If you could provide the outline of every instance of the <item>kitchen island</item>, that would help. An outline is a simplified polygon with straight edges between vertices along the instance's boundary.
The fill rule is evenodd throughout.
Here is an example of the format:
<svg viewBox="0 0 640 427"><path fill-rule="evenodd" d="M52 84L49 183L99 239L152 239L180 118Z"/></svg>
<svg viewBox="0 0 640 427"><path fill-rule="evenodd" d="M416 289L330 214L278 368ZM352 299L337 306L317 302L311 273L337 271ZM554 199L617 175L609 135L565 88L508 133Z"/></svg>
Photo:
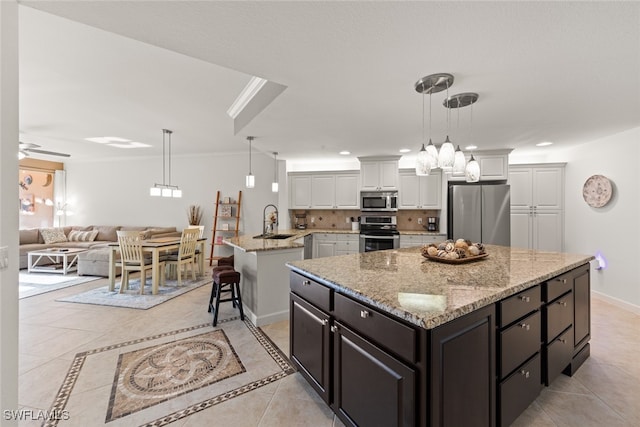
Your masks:
<svg viewBox="0 0 640 427"><path fill-rule="evenodd" d="M590 322L589 275L592 256L527 250L487 245L488 258L464 264L446 264L424 259L419 248L411 248L290 262L290 357L302 374L346 425L422 425L426 426L509 425L538 395L544 384L548 385L562 372L571 375L589 355Z"/></svg>

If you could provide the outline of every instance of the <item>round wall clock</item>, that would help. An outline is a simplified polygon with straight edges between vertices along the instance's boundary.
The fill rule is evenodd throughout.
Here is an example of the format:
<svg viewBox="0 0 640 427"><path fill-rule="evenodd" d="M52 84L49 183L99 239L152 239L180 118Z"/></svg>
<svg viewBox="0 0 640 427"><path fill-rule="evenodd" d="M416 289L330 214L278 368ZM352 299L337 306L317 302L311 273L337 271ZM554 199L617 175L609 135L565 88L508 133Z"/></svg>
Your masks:
<svg viewBox="0 0 640 427"><path fill-rule="evenodd" d="M600 175L593 175L587 179L583 187L583 198L588 205L595 208L599 208L605 206L610 200L612 196L612 186L610 180L604 176Z"/></svg>

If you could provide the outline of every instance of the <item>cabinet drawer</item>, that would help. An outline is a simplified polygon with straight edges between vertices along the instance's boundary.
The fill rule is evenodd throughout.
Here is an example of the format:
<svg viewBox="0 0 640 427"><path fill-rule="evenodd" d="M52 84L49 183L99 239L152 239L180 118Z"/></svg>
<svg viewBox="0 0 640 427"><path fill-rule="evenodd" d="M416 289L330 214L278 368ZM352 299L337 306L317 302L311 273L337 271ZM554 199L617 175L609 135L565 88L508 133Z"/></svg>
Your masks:
<svg viewBox="0 0 640 427"><path fill-rule="evenodd" d="M359 242L347 241L337 241L336 244L336 250L339 251L353 251L357 252L358 248Z"/></svg>
<svg viewBox="0 0 640 427"><path fill-rule="evenodd" d="M335 240L339 242L339 241L358 242L359 236L360 235L356 233L352 234L343 233L341 234L335 234Z"/></svg>
<svg viewBox="0 0 640 427"><path fill-rule="evenodd" d="M540 351L541 335L541 314L539 310L530 315L512 325L512 326L499 333L499 377L503 378L529 358Z"/></svg>
<svg viewBox="0 0 640 427"><path fill-rule="evenodd" d="M563 331L571 325L573 321L573 292L568 292L559 298L553 301L546 306L546 320L547 322L545 331L544 342L549 343Z"/></svg>
<svg viewBox="0 0 640 427"><path fill-rule="evenodd" d="M336 293L334 297L335 311L335 317L362 333L370 338L375 337L374 341L409 361L414 363L417 362L416 345L417 335L414 329L380 313L366 306L356 302L342 295Z"/></svg>
<svg viewBox="0 0 640 427"><path fill-rule="evenodd" d="M540 354L536 354L533 358L498 385L499 417L499 426L509 426L536 398L539 394L542 388L541 365L541 359Z"/></svg>
<svg viewBox="0 0 640 427"><path fill-rule="evenodd" d="M317 307L327 312L331 311L331 289L295 272L290 272L290 287L291 291L313 304Z"/></svg>
<svg viewBox="0 0 640 427"><path fill-rule="evenodd" d="M573 285L572 275L573 271L568 272L547 281L544 285L544 302L550 302L572 289Z"/></svg>
<svg viewBox="0 0 640 427"><path fill-rule="evenodd" d="M546 350L547 357L545 382L547 386L571 363L573 352L573 328L571 327L551 343Z"/></svg>
<svg viewBox="0 0 640 427"><path fill-rule="evenodd" d="M527 314L538 309L541 304L541 290L539 284L533 287L503 300L498 303L499 327L504 327Z"/></svg>

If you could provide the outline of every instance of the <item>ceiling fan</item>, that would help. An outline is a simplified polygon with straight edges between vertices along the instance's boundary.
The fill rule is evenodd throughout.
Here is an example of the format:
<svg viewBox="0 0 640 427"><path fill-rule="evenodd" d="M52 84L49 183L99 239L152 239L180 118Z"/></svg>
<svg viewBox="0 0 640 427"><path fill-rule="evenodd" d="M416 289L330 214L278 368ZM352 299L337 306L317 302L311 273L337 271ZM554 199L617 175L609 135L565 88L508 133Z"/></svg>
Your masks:
<svg viewBox="0 0 640 427"><path fill-rule="evenodd" d="M33 143L29 143L19 142L19 154L20 158L28 157L30 153L34 153L48 155L66 157L70 157L70 154L58 152L44 150L38 149L42 146Z"/></svg>

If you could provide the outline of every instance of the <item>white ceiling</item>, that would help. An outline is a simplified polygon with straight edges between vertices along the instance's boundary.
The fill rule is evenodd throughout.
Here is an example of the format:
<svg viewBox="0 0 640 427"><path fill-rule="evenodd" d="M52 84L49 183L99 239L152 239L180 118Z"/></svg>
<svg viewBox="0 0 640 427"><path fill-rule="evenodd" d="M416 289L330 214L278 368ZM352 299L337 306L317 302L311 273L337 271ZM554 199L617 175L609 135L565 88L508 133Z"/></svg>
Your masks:
<svg viewBox="0 0 640 427"><path fill-rule="evenodd" d="M447 72L456 76L449 93L477 92L480 100L473 106L473 133L470 107L451 111L451 138L463 147L473 141L480 149L512 148L521 153L538 150L535 143L550 140L558 147L583 143L640 125L640 2L386 2L104 1L20 1L20 140L40 144L46 149L70 152L74 158L158 155L162 148L162 127L173 130L173 154L247 152L246 135L256 136L253 148L265 152L278 151L280 159L337 159L339 150L350 150L354 156L398 153L399 148L419 149L422 131L422 96L414 90L414 82L427 74ZM253 75L284 85L287 89L236 135L226 111ZM433 95L432 134L435 143L443 141L446 131L445 92ZM85 141L84 137L117 136L154 146L150 148L121 149Z"/></svg>

